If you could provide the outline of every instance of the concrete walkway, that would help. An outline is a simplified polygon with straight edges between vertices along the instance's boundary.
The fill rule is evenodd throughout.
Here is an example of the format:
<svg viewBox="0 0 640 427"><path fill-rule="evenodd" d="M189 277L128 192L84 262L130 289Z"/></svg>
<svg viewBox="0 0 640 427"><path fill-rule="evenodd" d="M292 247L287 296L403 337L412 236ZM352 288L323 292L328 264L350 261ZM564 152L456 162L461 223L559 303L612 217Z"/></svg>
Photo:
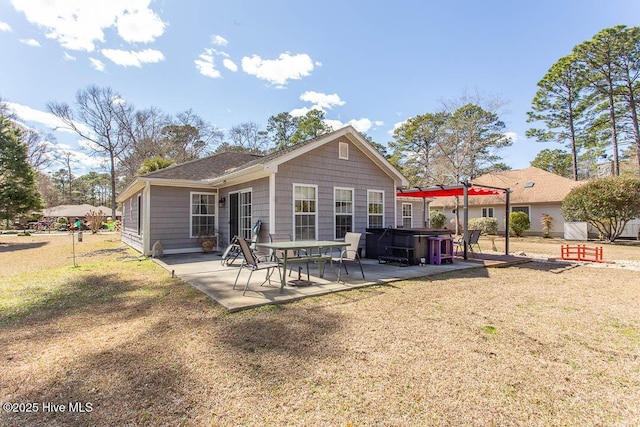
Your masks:
<svg viewBox="0 0 640 427"><path fill-rule="evenodd" d="M204 293L229 310L234 311L270 304L286 303L308 297L401 280L423 277L451 271L483 267L490 264L501 265L514 260L503 260L491 261L475 260L463 261L458 259L452 264L401 267L393 264L379 264L377 260L361 259L366 279L363 280L357 264L348 263L349 275L342 273L341 278L344 282L337 283L336 273L329 264L325 268L324 278L318 278L317 265L310 264L311 285L301 286L294 286L297 278L297 271L287 278L288 282L281 294L278 274L274 272L272 282L260 286L266 276L266 271L258 271L253 274L246 295L242 295L250 270L244 269L241 274L236 289L232 289L242 260L238 260L230 266L222 265L220 256L211 254L184 254L182 255L168 255L154 261L170 272ZM306 273L302 277L306 279Z"/></svg>

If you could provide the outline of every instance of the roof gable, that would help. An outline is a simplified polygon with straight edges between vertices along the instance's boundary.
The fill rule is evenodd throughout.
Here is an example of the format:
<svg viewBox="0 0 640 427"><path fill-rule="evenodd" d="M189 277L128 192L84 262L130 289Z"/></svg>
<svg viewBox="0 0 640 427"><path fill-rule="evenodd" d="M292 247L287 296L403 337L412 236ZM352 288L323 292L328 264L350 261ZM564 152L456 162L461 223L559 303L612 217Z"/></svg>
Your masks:
<svg viewBox="0 0 640 427"><path fill-rule="evenodd" d="M145 182L151 182L162 185L187 185L191 183L199 185L209 185L213 188L245 182L276 172L279 165L290 160L303 155L316 148L342 137L347 139L375 163L383 172L392 177L398 187L408 186L408 180L365 139L350 125L338 130L276 152L265 155L252 154L241 152L225 152L162 169L139 177L120 194L117 201L123 201L142 188Z"/></svg>

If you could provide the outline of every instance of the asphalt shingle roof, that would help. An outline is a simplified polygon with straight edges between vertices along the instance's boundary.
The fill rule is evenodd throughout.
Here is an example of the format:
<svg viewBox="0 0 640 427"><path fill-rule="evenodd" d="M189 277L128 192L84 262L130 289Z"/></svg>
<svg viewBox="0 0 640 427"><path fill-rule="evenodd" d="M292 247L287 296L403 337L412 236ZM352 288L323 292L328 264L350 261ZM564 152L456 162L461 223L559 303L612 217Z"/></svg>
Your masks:
<svg viewBox="0 0 640 427"><path fill-rule="evenodd" d="M250 163L263 158L263 155L240 152L233 152L229 151L216 154L203 158L175 165L143 175L146 178L153 178L191 180L197 181L214 178L246 166Z"/></svg>
<svg viewBox="0 0 640 427"><path fill-rule="evenodd" d="M581 181L576 181L533 167L527 168L486 174L472 180L472 183L501 188L510 188L512 191L510 195L510 204L550 203L561 202L572 189L585 183ZM469 205L482 205L487 206L505 204L505 196L502 194L494 196L469 196ZM450 206L454 204L453 198L436 198L430 206Z"/></svg>

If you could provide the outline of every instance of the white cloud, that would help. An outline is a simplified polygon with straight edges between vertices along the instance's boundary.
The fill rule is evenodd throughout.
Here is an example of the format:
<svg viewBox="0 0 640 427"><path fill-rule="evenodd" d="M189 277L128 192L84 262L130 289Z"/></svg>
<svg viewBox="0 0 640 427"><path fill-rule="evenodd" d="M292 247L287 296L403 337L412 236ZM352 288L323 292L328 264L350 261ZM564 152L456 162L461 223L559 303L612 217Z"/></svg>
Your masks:
<svg viewBox="0 0 640 427"><path fill-rule="evenodd" d="M215 45L222 46L227 46L228 42L226 39L219 35L212 35L211 38L211 43Z"/></svg>
<svg viewBox="0 0 640 427"><path fill-rule="evenodd" d="M284 87L289 80L300 80L302 77L307 76L314 70L314 63L308 54L300 54L292 55L289 53L283 53L279 55L278 59L272 60L262 59L259 55L254 55L250 57L243 57L242 64L243 71L258 78L266 81L279 87Z"/></svg>
<svg viewBox="0 0 640 427"><path fill-rule="evenodd" d="M99 71L104 71L105 67L104 63L101 61L95 58L91 58L90 56L89 60L94 69L98 70Z"/></svg>
<svg viewBox="0 0 640 427"><path fill-rule="evenodd" d="M12 28L9 24L2 21L0 21L0 31L8 32L12 32Z"/></svg>
<svg viewBox="0 0 640 427"><path fill-rule="evenodd" d="M230 70L230 71L237 72L238 68L238 67L232 60L228 59L225 58L222 62L225 67L226 68Z"/></svg>
<svg viewBox="0 0 640 427"><path fill-rule="evenodd" d="M199 72L203 75L207 77L214 78L222 78L220 71L216 69L215 61L213 55L215 52L215 50L207 48L204 53L200 54L198 58L194 62Z"/></svg>
<svg viewBox="0 0 640 427"><path fill-rule="evenodd" d="M515 142L519 140L517 133L513 132L505 132L504 135L509 138L510 138L512 142Z"/></svg>
<svg viewBox="0 0 640 427"><path fill-rule="evenodd" d="M301 117L307 114L311 109L306 107L304 107L300 108L291 110L289 114L294 117Z"/></svg>
<svg viewBox="0 0 640 427"><path fill-rule="evenodd" d="M20 104L10 102L6 102L7 105L21 121L39 123L46 126L47 128L64 132L75 133L75 132L65 127L65 126L58 117L51 113L39 110ZM76 122L75 125L83 132L88 134L89 130L85 125Z"/></svg>
<svg viewBox="0 0 640 427"><path fill-rule="evenodd" d="M393 132L408 121L406 120L402 120L404 121L396 122L394 125L392 129L387 132L389 135L393 135L395 133Z"/></svg>
<svg viewBox="0 0 640 427"><path fill-rule="evenodd" d="M164 60L165 58L161 51L153 49L147 49L140 51L128 51L117 49L102 49L100 52L106 57L116 64L125 67L131 66L140 67L144 64L149 63L156 63Z"/></svg>
<svg viewBox="0 0 640 427"><path fill-rule="evenodd" d="M37 40L33 39L20 39L19 41L29 46L36 47L41 47L41 45Z"/></svg>
<svg viewBox="0 0 640 427"><path fill-rule="evenodd" d="M313 91L307 91L302 94L299 99L303 101L310 102L318 109L322 110L327 109L331 109L334 105L340 106L344 105L345 101L341 100L337 94L326 94Z"/></svg>
<svg viewBox="0 0 640 427"><path fill-rule="evenodd" d="M117 24L118 33L126 42L133 43L148 43L153 41L164 33L165 24L155 12L148 8L149 2L137 2L141 4L137 8L125 9L120 12L117 18Z"/></svg>
<svg viewBox="0 0 640 427"><path fill-rule="evenodd" d="M76 59L76 57L71 55L67 52L64 52L64 59L68 61L75 61Z"/></svg>
<svg viewBox="0 0 640 427"><path fill-rule="evenodd" d="M369 119L363 118L358 120L353 119L346 123L344 123L339 120L325 119L324 122L330 126L335 130L337 130L346 126L349 125L353 126L357 131L362 132L366 132L372 127L372 123Z"/></svg>
<svg viewBox="0 0 640 427"><path fill-rule="evenodd" d="M141 42L147 43L162 35L166 24L149 7L151 0L123 0L101 1L63 0L11 0L14 8L19 12L23 12L29 22L45 29L47 38L56 40L65 48L71 50L83 50L91 52L95 49L95 43L105 41L105 35L103 30L116 27L118 33L123 40L130 43Z"/></svg>
<svg viewBox="0 0 640 427"><path fill-rule="evenodd" d="M357 120L353 119L348 122L348 124L353 126L354 128L360 132L365 132L372 128L372 121L366 118L362 118Z"/></svg>

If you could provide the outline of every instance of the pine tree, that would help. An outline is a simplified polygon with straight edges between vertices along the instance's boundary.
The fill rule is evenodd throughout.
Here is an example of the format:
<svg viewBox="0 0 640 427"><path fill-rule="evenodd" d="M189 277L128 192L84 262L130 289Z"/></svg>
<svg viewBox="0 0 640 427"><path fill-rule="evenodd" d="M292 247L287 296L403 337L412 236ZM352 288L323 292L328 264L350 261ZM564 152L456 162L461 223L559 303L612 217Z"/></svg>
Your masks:
<svg viewBox="0 0 640 427"><path fill-rule="evenodd" d="M17 216L41 208L41 199L36 184L36 173L28 161L28 149L26 144L20 141L20 130L13 126L9 119L0 116L0 220L6 220L8 225Z"/></svg>

